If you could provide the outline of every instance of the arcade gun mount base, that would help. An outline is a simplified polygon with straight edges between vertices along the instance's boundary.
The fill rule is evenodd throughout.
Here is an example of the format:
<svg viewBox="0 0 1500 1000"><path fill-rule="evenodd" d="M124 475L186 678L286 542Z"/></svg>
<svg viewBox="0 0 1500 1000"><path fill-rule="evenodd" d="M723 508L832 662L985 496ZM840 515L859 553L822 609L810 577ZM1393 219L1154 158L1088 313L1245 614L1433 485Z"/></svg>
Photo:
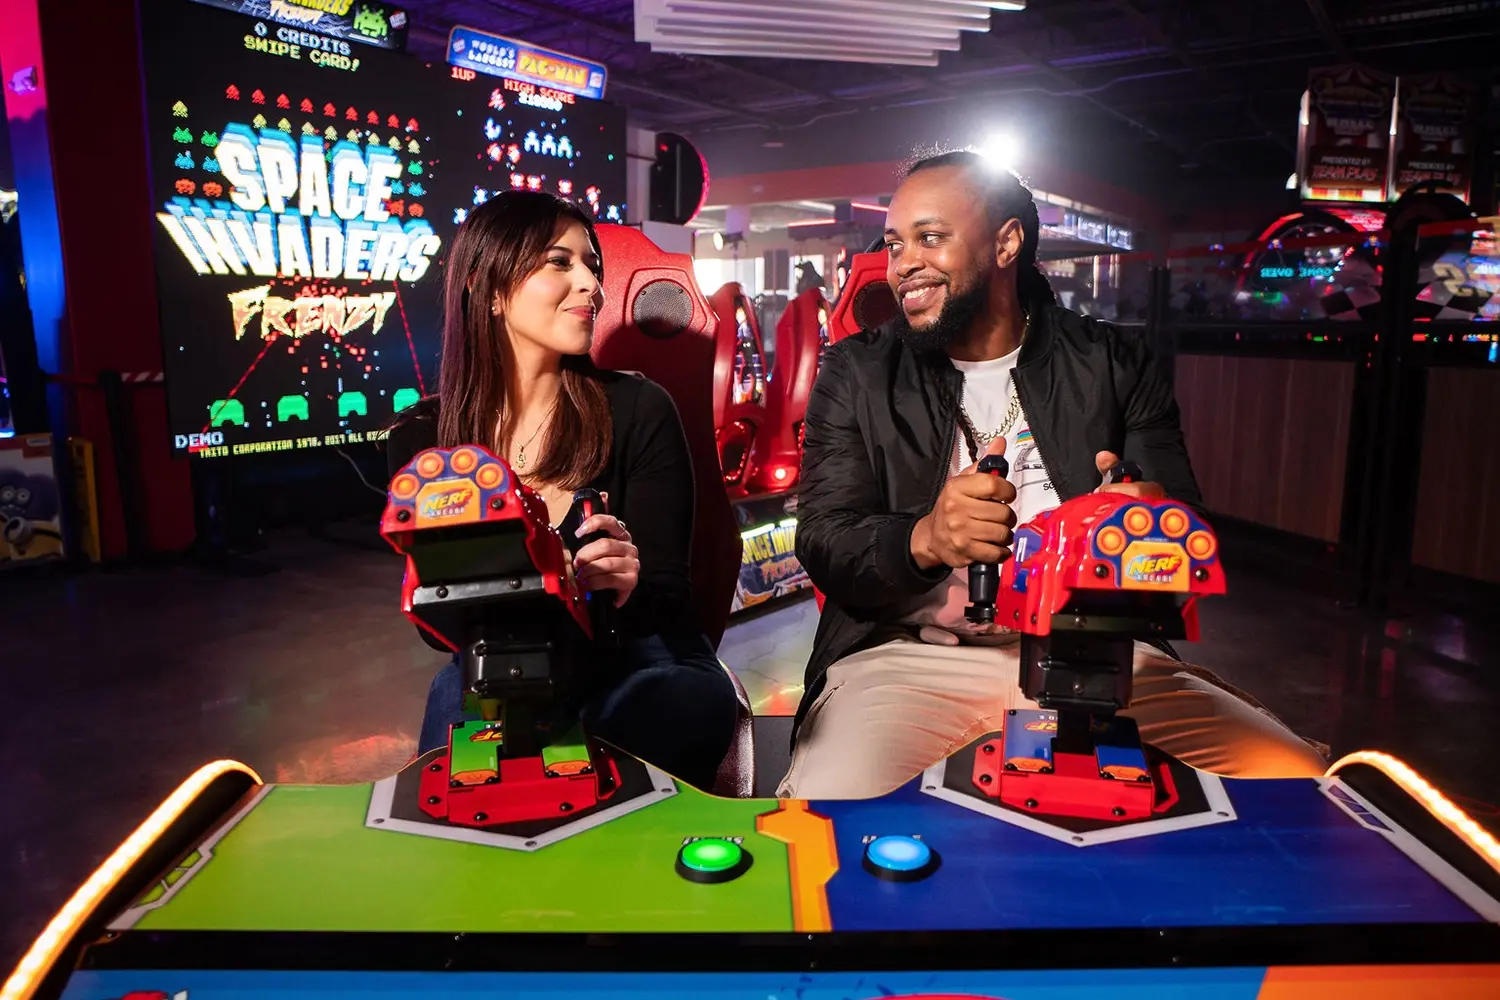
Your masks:
<svg viewBox="0 0 1500 1000"><path fill-rule="evenodd" d="M969 619L1020 632L1020 688L1041 709L1012 712L1001 739L987 742L976 757L974 783L985 793L1023 811L1109 821L1141 820L1169 806L1175 795L1165 761L1150 762L1133 719L1115 714L1130 705L1135 643L1142 640L1198 639L1197 599L1226 592L1215 534L1189 507L1171 500L1144 500L1113 492L1080 495L1036 517L1015 531L1011 558L1003 564L971 567ZM1140 471L1124 462L1105 476L1105 483L1139 481ZM981 472L1005 476L1005 460L991 455L980 463Z"/></svg>
<svg viewBox="0 0 1500 1000"><path fill-rule="evenodd" d="M424 450L391 480L381 533L406 560L402 608L413 622L458 654L466 695L476 699L482 718L451 726L449 746L424 767L421 784L421 810L459 825L484 827L543 819L590 807L610 796L619 785L619 770L607 749L591 737L572 747L558 747L551 731L551 708L567 704L576 692L575 667L594 650L608 595L586 595L573 574L572 551L550 522L545 501L516 477L505 462L480 446ZM589 509L602 509L596 494L588 491L564 524L576 526Z"/></svg>

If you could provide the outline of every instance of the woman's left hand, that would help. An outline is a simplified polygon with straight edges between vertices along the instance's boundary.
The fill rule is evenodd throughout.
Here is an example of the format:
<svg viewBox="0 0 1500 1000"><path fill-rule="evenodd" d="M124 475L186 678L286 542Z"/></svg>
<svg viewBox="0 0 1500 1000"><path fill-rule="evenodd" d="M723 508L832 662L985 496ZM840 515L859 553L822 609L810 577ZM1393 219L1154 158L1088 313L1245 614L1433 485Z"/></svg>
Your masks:
<svg viewBox="0 0 1500 1000"><path fill-rule="evenodd" d="M583 589L590 592L611 591L615 593L614 607L622 607L638 584L640 565L639 554L623 522L609 514L596 514L584 521L576 532L579 538L601 531L606 532L609 537L598 539L583 547L574 558L575 575Z"/></svg>

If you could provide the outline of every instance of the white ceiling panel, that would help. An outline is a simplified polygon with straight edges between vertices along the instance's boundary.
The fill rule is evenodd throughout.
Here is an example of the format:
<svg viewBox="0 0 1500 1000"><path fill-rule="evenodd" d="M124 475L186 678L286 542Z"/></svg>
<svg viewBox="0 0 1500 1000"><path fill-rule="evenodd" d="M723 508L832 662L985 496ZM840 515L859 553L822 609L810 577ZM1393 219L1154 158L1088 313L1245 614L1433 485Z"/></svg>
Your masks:
<svg viewBox="0 0 1500 1000"><path fill-rule="evenodd" d="M989 31L992 10L1024 9L1024 0L817 0L811 4L793 0L635 0L635 37L655 51L695 55L750 56L914 66L936 66L941 52L958 52L964 31Z"/></svg>

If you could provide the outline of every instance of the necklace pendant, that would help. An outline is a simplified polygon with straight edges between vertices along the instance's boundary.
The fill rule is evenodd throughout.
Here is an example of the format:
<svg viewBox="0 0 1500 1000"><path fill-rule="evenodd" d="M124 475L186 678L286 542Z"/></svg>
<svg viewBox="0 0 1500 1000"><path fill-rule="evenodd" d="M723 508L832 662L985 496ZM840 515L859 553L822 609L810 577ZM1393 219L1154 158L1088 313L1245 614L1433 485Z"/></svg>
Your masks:
<svg viewBox="0 0 1500 1000"><path fill-rule="evenodd" d="M525 446L523 445L518 454L516 460L516 466L517 470L524 470L527 465L527 461L525 451Z"/></svg>

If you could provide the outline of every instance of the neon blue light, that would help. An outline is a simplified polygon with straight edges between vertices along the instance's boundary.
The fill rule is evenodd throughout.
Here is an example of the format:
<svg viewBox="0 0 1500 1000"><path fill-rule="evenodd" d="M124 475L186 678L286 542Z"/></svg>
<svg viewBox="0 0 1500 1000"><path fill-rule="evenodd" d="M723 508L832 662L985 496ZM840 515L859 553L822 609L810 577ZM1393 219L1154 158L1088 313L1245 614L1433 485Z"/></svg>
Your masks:
<svg viewBox="0 0 1500 1000"><path fill-rule="evenodd" d="M891 871L906 872L919 870L930 862L932 854L931 849L921 841L908 836L883 836L869 843L866 849L866 853L871 862L877 866Z"/></svg>

